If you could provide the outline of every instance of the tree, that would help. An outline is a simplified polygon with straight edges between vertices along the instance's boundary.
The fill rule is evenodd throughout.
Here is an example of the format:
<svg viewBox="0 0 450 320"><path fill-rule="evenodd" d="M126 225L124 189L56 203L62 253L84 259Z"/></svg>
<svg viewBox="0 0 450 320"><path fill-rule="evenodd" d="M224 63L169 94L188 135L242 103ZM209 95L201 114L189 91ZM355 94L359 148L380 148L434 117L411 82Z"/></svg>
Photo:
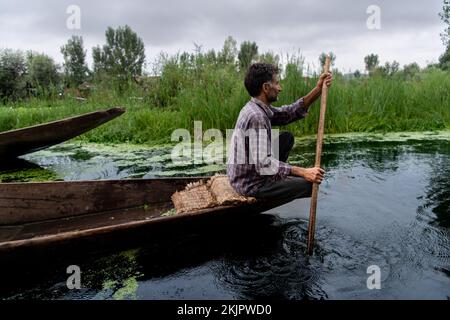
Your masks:
<svg viewBox="0 0 450 320"><path fill-rule="evenodd" d="M86 52L83 45L83 38L80 36L73 36L68 40L67 44L61 47L61 52L64 57L64 68L65 74L69 84L77 86L83 83L86 79L89 71L86 62Z"/></svg>
<svg viewBox="0 0 450 320"><path fill-rule="evenodd" d="M322 71L325 65L327 54L323 52L319 57L319 61L321 68ZM335 64L336 56L333 52L329 52L328 55L329 55L331 60L331 65L329 66L333 66Z"/></svg>
<svg viewBox="0 0 450 320"><path fill-rule="evenodd" d="M58 84L59 80L58 67L52 58L44 54L29 52L27 55L28 75L31 86L39 92L45 94L47 94L52 88Z"/></svg>
<svg viewBox="0 0 450 320"><path fill-rule="evenodd" d="M280 56L270 51L267 52L262 54L261 54L258 59L259 61L269 63L274 65L278 67L278 68L282 67L280 65Z"/></svg>
<svg viewBox="0 0 450 320"><path fill-rule="evenodd" d="M254 61L258 54L258 47L255 42L245 41L241 43L240 50L238 56L239 64L241 72L242 71L246 71L249 67Z"/></svg>
<svg viewBox="0 0 450 320"><path fill-rule="evenodd" d="M379 60L378 55L374 54L369 54L371 55L367 55L364 59L366 67L366 69L369 73L369 75L372 75L374 71L377 67L379 63Z"/></svg>
<svg viewBox="0 0 450 320"><path fill-rule="evenodd" d="M446 28L444 32L442 33L441 34L441 38L443 43L446 47L446 51L439 57L439 67L443 70L449 70L450 68L450 0L444 0L443 5L443 9L441 13L439 15L444 23L446 24Z"/></svg>
<svg viewBox="0 0 450 320"><path fill-rule="evenodd" d="M448 44L446 50L439 58L439 68L443 70L450 70L450 44Z"/></svg>
<svg viewBox="0 0 450 320"><path fill-rule="evenodd" d="M14 51L9 49L0 50L0 98L1 100L21 98L26 95L25 87L26 89L26 83L25 78L27 70L26 62L23 53L20 51Z"/></svg>
<svg viewBox="0 0 450 320"><path fill-rule="evenodd" d="M392 75L398 72L400 67L400 66L399 62L398 62L394 60L391 64L390 67L390 75Z"/></svg>
<svg viewBox="0 0 450 320"><path fill-rule="evenodd" d="M207 51L205 55L204 54L204 59L207 64L216 64L218 60L217 57L217 55L214 49L210 49L212 50Z"/></svg>
<svg viewBox="0 0 450 320"><path fill-rule="evenodd" d="M224 42L222 50L218 53L218 62L224 65L234 65L236 60L237 54L237 43L235 39L230 36L228 36Z"/></svg>
<svg viewBox="0 0 450 320"><path fill-rule="evenodd" d="M399 70L399 66L400 66L398 62L394 60L392 63L386 62L384 66L379 66L381 67L376 68L376 72L383 76L392 76L398 72Z"/></svg>
<svg viewBox="0 0 450 320"><path fill-rule="evenodd" d="M420 72L420 68L418 64L414 62L413 63L406 65L404 65L403 70L404 77L408 79L412 79L416 74Z"/></svg>
<svg viewBox="0 0 450 320"><path fill-rule="evenodd" d="M443 1L443 5L442 12L438 14L442 20L446 25L446 28L444 32L440 34L443 44L448 47L450 43L450 0L445 0Z"/></svg>
<svg viewBox="0 0 450 320"><path fill-rule="evenodd" d="M143 67L145 60L145 47L142 39L127 25L124 27L119 27L115 30L109 26L105 34L106 38L106 43L102 48L99 46L93 48L94 71L97 72L104 71L110 75L116 76L122 79L138 76L142 74Z"/></svg>

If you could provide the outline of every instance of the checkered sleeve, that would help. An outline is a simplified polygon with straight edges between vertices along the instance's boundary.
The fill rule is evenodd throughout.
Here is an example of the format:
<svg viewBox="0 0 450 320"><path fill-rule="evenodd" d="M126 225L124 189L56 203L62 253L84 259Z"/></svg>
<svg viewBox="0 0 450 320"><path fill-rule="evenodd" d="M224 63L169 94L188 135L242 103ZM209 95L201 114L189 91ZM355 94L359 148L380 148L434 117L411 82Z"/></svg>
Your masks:
<svg viewBox="0 0 450 320"><path fill-rule="evenodd" d="M271 120L271 124L275 126L282 125L286 125L292 122L307 117L308 108L304 104L304 100L302 98L291 104L276 108L277 107L270 107L274 114Z"/></svg>

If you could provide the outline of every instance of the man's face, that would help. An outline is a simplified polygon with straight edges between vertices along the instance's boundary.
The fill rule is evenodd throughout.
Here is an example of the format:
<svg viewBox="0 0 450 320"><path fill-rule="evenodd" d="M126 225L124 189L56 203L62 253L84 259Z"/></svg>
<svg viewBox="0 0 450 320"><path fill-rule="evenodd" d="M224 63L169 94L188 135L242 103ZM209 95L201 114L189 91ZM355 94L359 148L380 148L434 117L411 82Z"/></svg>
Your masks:
<svg viewBox="0 0 450 320"><path fill-rule="evenodd" d="M278 75L274 75L272 79L272 81L264 83L263 88L264 91L266 95L268 102L271 103L275 102L278 100L278 96L282 89L280 84L279 77Z"/></svg>

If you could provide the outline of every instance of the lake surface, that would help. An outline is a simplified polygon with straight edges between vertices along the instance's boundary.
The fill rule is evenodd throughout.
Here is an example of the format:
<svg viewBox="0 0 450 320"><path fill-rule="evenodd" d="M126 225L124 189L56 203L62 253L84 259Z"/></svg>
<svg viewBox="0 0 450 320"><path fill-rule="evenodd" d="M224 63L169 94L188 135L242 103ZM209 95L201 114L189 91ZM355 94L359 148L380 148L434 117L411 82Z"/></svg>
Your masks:
<svg viewBox="0 0 450 320"><path fill-rule="evenodd" d="M0 291L0 299L253 299L261 298L290 299L450 299L450 132L439 133L408 133L384 135L343 135L326 138L322 163L327 175L320 188L317 218L315 256L306 256L307 219L309 211L309 199L298 200L260 215L249 221L233 221L213 230L195 231L185 230L162 240L109 252L99 253L72 261L69 252L55 265L46 269L30 270L25 274L8 274ZM65 180L134 178L165 176L202 175L224 170L222 165L171 165L169 147L107 146L88 144L70 143L23 157L31 172L25 179L40 175ZM310 167L314 160L315 145L312 139L298 139L289 162ZM82 290L68 290L66 286L66 266L75 262L82 270ZM368 289L369 266L380 269L381 289ZM4 180L19 179L10 169L9 176L2 174Z"/></svg>

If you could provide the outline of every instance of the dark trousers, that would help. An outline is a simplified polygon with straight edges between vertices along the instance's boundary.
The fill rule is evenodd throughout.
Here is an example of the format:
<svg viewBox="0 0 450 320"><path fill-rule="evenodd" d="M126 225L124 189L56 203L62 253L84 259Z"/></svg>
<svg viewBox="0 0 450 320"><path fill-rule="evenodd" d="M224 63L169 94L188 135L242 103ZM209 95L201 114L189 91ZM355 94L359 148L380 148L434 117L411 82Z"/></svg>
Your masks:
<svg viewBox="0 0 450 320"><path fill-rule="evenodd" d="M285 179L276 181L269 181L254 194L254 197L259 198L269 198L286 199L287 201L299 198L304 198L311 197L312 189L312 184L301 177L289 176ZM278 159L283 162L287 162L289 154L293 147L294 143L294 136L289 132L281 132L277 140L275 140L271 143L279 143L279 155Z"/></svg>

